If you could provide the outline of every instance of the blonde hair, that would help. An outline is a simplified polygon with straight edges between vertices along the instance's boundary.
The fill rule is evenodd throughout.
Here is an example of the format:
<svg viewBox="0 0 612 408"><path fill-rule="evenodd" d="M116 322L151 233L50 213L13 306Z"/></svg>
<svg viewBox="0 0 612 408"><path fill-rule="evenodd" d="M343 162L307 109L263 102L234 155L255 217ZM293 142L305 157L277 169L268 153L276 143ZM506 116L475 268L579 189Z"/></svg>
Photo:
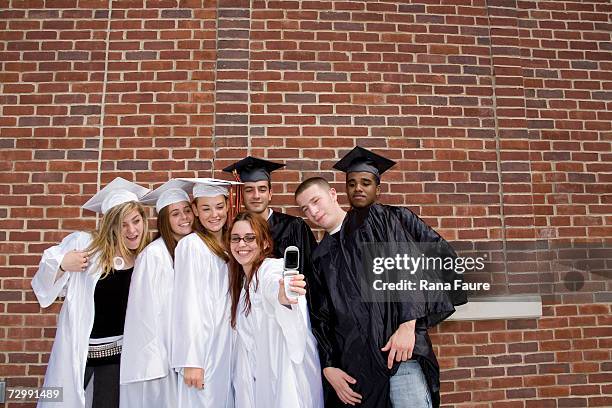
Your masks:
<svg viewBox="0 0 612 408"><path fill-rule="evenodd" d="M147 246L150 241L148 225L147 219L144 207L139 202L131 201L113 207L105 214L97 231L92 231L93 240L85 251L98 254L97 261L98 269L102 269L101 280L109 275L114 267L113 260L118 250L121 257L127 259L131 257L135 257ZM143 226L143 232L141 240L138 247L134 250L128 249L122 237L122 225L125 217L134 210L138 211L142 218Z"/></svg>

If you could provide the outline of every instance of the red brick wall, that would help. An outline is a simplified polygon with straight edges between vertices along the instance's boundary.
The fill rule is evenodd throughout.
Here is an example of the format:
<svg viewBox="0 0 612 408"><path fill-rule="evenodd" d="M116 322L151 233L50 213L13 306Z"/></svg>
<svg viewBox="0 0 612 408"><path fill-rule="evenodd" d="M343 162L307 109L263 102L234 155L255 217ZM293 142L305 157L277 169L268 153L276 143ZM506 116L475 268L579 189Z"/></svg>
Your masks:
<svg viewBox="0 0 612 408"><path fill-rule="evenodd" d="M42 251L72 230L95 227L95 218L79 206L102 184L119 175L151 187L174 176L220 176L219 168L248 153L288 162L286 169L275 175L273 204L296 214L291 195L302 178L322 174L342 188L343 176L331 171L331 164L355 144L372 148L399 162L384 178L384 202L409 206L460 248L491 253L491 269L485 278L494 283L495 293L540 293L546 302L543 319L444 323L433 335L443 369L443 404L451 406L612 406L611 342L609 259L611 228L612 63L610 2L457 0L387 1L127 0L123 1L29 0L0 0L0 375L12 385L37 386L45 369L60 304L42 312L28 286ZM566 283L570 271L585 281L580 291L568 290Z"/></svg>
<svg viewBox="0 0 612 408"><path fill-rule="evenodd" d="M511 408L574 407L610 407L612 395L610 351L612 342L610 335L611 311L609 304L558 304L543 307L543 317L538 320L530 319L444 322L431 334L442 371L442 406Z"/></svg>

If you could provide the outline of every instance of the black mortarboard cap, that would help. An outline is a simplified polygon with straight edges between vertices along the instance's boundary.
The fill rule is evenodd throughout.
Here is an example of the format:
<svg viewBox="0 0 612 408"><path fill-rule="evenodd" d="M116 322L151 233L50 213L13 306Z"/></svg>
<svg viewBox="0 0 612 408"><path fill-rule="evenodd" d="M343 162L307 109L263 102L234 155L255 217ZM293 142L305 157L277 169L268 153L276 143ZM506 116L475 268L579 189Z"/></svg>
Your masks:
<svg viewBox="0 0 612 408"><path fill-rule="evenodd" d="M254 182L264 180L270 181L270 173L285 166L285 164L276 163L266 160L250 156L249 156L223 169L223 171L231 173L235 171L237 172L241 182Z"/></svg>
<svg viewBox="0 0 612 408"><path fill-rule="evenodd" d="M368 172L375 175L379 181L382 174L397 163L395 162L359 146L356 146L332 167L345 173L356 172Z"/></svg>

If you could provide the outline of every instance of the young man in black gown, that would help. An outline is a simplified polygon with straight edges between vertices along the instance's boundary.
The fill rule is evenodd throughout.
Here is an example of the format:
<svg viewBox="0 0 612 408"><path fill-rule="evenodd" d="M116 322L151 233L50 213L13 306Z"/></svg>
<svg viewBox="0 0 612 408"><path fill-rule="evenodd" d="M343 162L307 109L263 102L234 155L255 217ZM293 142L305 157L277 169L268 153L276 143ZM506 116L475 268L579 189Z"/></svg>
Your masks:
<svg viewBox="0 0 612 408"><path fill-rule="evenodd" d="M437 291L426 293L415 291L405 293L401 299L385 302L364 301L363 285L364 244L401 242L435 244L439 256L457 257L451 247L432 229L408 209L374 203L380 192L380 175L395 163L362 148L356 148L334 166L347 173L347 193L353 208L346 214L337 203L337 194L324 179L315 178L304 181L296 190L296 201L307 217L327 232L313 255L314 272L310 284L312 329L318 341L321 363L328 387L326 397L326 407L341 407L349 405L372 408L403 407L430 407L439 405L439 369L426 328L437 324L454 312L454 305L465 303L465 293Z"/></svg>

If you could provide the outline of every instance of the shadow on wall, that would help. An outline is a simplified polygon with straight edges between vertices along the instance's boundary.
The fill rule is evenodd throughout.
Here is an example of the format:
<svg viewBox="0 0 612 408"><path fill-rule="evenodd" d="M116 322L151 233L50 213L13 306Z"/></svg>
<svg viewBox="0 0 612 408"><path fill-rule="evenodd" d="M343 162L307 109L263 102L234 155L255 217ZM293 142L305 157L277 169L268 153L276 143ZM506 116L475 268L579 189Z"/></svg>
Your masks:
<svg viewBox="0 0 612 408"><path fill-rule="evenodd" d="M485 268L480 271L466 271L464 278L468 282L488 282L492 286L488 293L470 293L471 297L498 295L541 295L544 301L585 302L612 302L612 250L608 243L596 242L572 243L543 240L536 241L511 241L507 242L497 241L479 242L457 241L451 243L461 257L481 257L485 259Z"/></svg>

